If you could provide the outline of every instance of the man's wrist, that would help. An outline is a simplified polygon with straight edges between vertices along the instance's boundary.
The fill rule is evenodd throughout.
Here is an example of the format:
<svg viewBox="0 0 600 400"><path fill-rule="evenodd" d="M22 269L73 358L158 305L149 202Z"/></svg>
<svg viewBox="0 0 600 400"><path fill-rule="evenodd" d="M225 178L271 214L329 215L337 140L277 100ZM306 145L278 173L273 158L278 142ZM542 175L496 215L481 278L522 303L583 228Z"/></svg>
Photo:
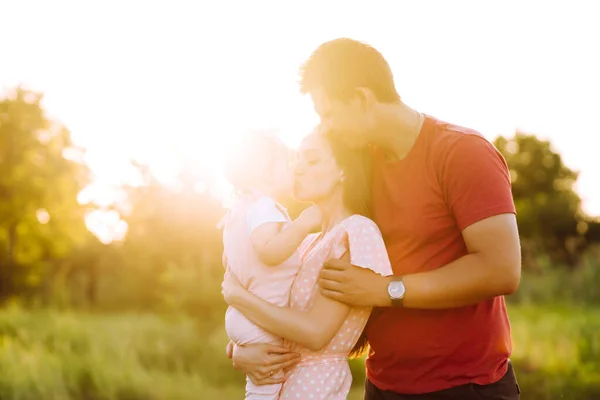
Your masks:
<svg viewBox="0 0 600 400"><path fill-rule="evenodd" d="M403 281L403 277L391 275L386 277L382 280L385 284L385 287L381 288L378 292L380 296L377 303L379 307L403 307L403 301L405 293L405 289Z"/></svg>
<svg viewBox="0 0 600 400"><path fill-rule="evenodd" d="M375 303L378 307L392 307L392 302L388 290L389 284L394 280L394 276L386 276L381 278L381 286L377 289L378 297Z"/></svg>

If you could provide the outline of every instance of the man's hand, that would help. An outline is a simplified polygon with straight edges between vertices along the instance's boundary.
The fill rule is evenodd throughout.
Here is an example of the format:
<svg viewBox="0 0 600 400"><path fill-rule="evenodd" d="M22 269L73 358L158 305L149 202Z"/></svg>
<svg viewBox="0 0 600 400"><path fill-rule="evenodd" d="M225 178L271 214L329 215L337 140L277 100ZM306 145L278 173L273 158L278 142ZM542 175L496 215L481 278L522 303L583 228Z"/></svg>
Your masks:
<svg viewBox="0 0 600 400"><path fill-rule="evenodd" d="M263 344L255 344L243 346L233 346L232 355L234 366L244 372L251 380L256 385L275 384L284 382L284 378L274 378L273 375L280 371L285 371L292 367L300 361L300 354L292 352L286 347Z"/></svg>
<svg viewBox="0 0 600 400"><path fill-rule="evenodd" d="M325 263L320 274L319 284L321 293L325 296L337 301L353 306L386 307L392 305L386 290L392 277L384 277L368 269L355 266L344 260L331 259Z"/></svg>

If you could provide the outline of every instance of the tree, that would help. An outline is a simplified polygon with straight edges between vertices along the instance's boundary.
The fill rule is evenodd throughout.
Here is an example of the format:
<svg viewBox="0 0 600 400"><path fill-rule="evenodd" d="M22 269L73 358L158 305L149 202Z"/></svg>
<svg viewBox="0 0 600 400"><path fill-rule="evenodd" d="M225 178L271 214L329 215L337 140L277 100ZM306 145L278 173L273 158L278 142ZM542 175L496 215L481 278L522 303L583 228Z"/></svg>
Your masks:
<svg viewBox="0 0 600 400"><path fill-rule="evenodd" d="M170 187L156 181L147 166L135 164L142 178L140 186L122 188L127 192L127 204L115 204L115 208L127 224L127 234L122 243L112 243L109 247L117 249L118 256L117 263L103 270L99 286L110 290L99 290L99 303L106 308L112 306L150 309L167 305L181 311L185 310L212 314L215 309L221 310L223 304L219 284L224 272L221 264L222 246L220 233L217 226L225 211L220 202L210 194L210 183L203 179L182 173L178 182Z"/></svg>
<svg viewBox="0 0 600 400"><path fill-rule="evenodd" d="M88 180L88 169L83 165L82 152L74 147L70 139L70 132L61 124L48 119L41 105L42 95L18 88L0 100L0 299L22 291L29 292L41 285L45 277L68 256L72 248L87 238L88 234L84 221L85 208L77 202L77 195Z"/></svg>
<svg viewBox="0 0 600 400"><path fill-rule="evenodd" d="M510 169L513 194L517 210L519 228L525 250L546 252L554 261L564 262L572 266L576 264L579 253L585 243L584 237L586 218L581 211L581 199L573 188L579 174L565 166L559 153L554 151L549 141L541 140L535 136L518 131L513 138L498 137L494 144L504 156Z"/></svg>

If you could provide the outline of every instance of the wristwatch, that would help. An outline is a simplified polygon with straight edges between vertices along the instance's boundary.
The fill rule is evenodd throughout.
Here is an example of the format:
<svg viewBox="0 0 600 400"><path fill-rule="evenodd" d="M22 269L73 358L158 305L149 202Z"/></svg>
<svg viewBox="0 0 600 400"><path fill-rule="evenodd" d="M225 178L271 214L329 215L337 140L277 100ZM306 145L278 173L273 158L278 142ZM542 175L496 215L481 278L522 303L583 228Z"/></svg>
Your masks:
<svg viewBox="0 0 600 400"><path fill-rule="evenodd" d="M402 304L405 293L405 287L401 277L395 277L388 285L388 294L390 298L393 307L402 307Z"/></svg>

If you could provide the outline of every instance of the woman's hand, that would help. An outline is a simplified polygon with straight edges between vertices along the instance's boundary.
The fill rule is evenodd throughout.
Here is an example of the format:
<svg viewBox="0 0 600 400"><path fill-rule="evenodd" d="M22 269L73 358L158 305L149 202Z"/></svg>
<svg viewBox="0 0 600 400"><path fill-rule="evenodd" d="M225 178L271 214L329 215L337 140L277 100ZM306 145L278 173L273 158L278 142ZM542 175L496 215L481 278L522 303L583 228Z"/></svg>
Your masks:
<svg viewBox="0 0 600 400"><path fill-rule="evenodd" d="M230 305L234 306L237 301L247 292L237 277L227 268L222 285L222 293L226 303Z"/></svg>
<svg viewBox="0 0 600 400"><path fill-rule="evenodd" d="M232 347L232 356L234 367L245 373L255 385L259 385L283 383L285 379L282 377L276 378L272 377L278 372L288 370L300 361L300 354L291 352L287 347L264 344L254 344L242 346L236 345Z"/></svg>

